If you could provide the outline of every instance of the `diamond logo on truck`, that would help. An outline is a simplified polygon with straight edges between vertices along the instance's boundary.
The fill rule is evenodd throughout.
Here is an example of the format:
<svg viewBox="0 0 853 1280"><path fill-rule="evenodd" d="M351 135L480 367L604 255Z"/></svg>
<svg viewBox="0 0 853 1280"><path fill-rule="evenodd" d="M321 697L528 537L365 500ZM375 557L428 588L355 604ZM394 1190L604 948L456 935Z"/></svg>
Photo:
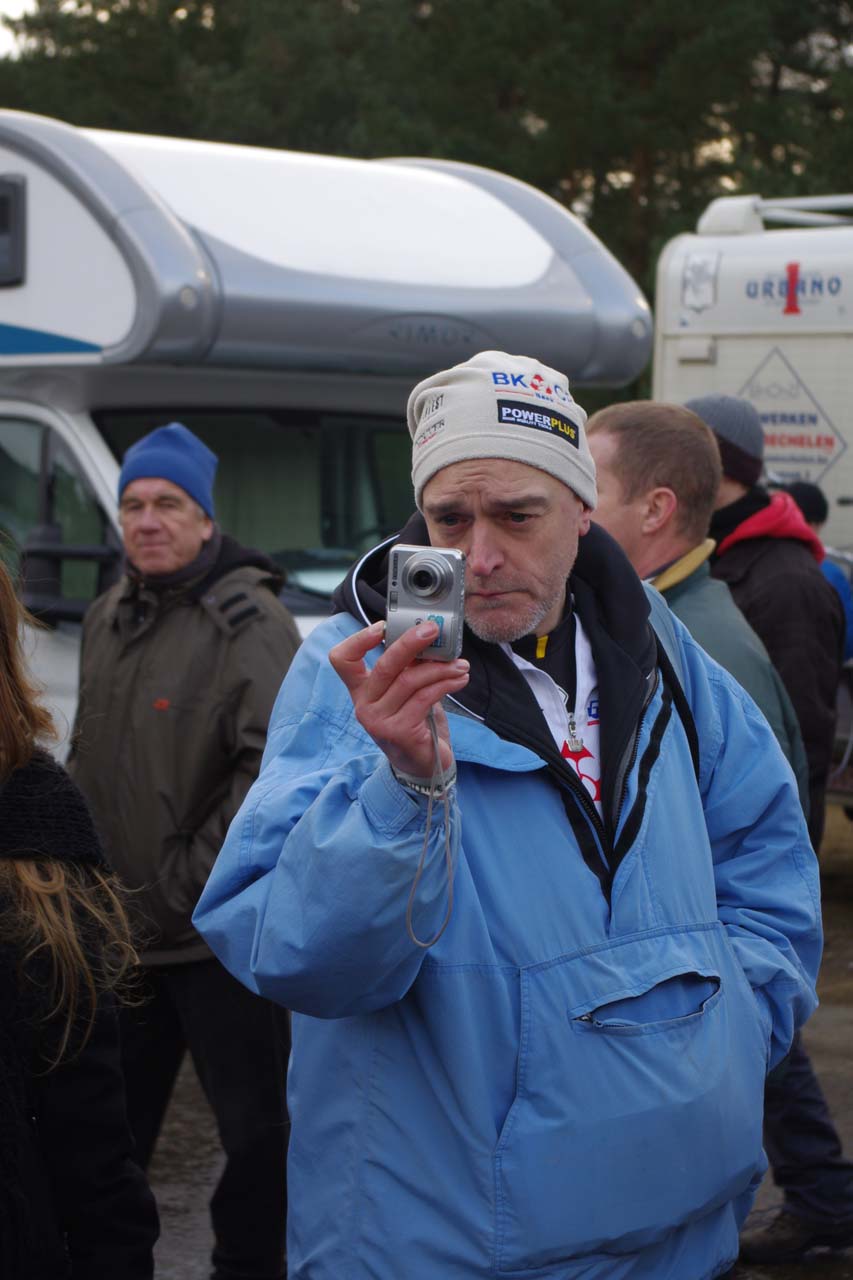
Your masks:
<svg viewBox="0 0 853 1280"><path fill-rule="evenodd" d="M765 467L777 478L786 482L799 479L816 483L840 458L847 446L834 424L788 359L775 347L767 355L737 394L753 403L761 418L765 441Z"/></svg>

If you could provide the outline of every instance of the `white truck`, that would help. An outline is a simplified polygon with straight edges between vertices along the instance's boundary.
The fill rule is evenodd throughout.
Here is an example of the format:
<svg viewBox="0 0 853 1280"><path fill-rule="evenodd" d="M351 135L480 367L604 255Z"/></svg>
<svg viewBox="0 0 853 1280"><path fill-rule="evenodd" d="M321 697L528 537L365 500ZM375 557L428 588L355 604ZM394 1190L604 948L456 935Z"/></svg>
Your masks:
<svg viewBox="0 0 853 1280"><path fill-rule="evenodd" d="M121 565L115 489L121 454L140 435L177 418L220 455L215 505L222 525L239 539L272 554L289 572L288 600L305 629L328 608L328 594L356 554L404 522L411 510L405 401L414 381L485 348L531 353L566 372L575 384L621 385L645 367L653 341L650 311L637 286L600 242L568 210L521 182L490 170L436 160L364 161L74 128L55 120L3 110L0 114L0 548L16 570L22 560L24 599L47 626L33 635L32 663L66 734L75 707L81 618L90 600L113 580Z"/></svg>
<svg viewBox="0 0 853 1280"><path fill-rule="evenodd" d="M820 485L828 500L830 516L821 535L832 558L853 574L853 194L769 200L750 195L713 200L700 219L695 233L678 235L666 245L658 261L656 290L653 399L679 403L710 392L743 397L753 403L763 421L767 478L784 483L800 478ZM847 664L839 691L836 764L827 797L848 807L853 801L853 664Z"/></svg>
<svg viewBox="0 0 853 1280"><path fill-rule="evenodd" d="M822 536L838 552L853 550L853 195L764 200L757 196L723 197L712 202L699 220L696 232L675 237L663 250L657 266L653 398L676 403L707 393L725 393L749 399L759 412L764 427L766 468L779 481L803 479L819 484L829 500L830 518Z"/></svg>

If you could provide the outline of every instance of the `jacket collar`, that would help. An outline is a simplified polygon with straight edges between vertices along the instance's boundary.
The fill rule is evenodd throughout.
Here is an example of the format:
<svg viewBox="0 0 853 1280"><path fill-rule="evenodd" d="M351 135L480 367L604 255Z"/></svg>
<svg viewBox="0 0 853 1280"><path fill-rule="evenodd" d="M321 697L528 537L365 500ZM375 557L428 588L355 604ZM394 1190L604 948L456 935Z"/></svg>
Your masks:
<svg viewBox="0 0 853 1280"><path fill-rule="evenodd" d="M784 492L775 492L761 509L749 515L740 523L718 544L717 555L721 557L734 546L744 542L765 538L795 540L804 543L816 561L820 564L825 554L822 542L805 521L799 508L790 495Z"/></svg>
<svg viewBox="0 0 853 1280"><path fill-rule="evenodd" d="M707 562L714 550L716 545L712 538L706 538L703 542L689 551L651 579L651 584L662 594L688 578L701 565Z"/></svg>

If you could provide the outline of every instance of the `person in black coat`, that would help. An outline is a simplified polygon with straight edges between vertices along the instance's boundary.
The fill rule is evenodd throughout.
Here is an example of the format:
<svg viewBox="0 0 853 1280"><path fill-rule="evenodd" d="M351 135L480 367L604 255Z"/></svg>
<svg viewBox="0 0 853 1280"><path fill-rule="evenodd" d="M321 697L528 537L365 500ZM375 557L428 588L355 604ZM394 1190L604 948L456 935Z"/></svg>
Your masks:
<svg viewBox="0 0 853 1280"><path fill-rule="evenodd" d="M823 834L826 786L831 765L845 620L840 599L820 570L824 548L787 492L769 493L759 482L763 466L764 437L760 417L749 401L727 395L709 395L686 402L717 436L724 474L709 532L717 544L711 574L727 583L739 608L762 640L787 689L797 715L809 765L809 831L816 853ZM741 1237L740 1259L746 1263L773 1264L801 1257L819 1245L841 1248L853 1245L853 1161L847 1158L799 1031L786 1058L768 1078L765 1091L764 1142L776 1185L784 1191L784 1205L766 1225L747 1227Z"/></svg>
<svg viewBox="0 0 853 1280"><path fill-rule="evenodd" d="M149 1280L154 1275L153 1248L159 1232L155 1202L144 1175L133 1159L133 1144L126 1118L116 1012L116 990L135 957L119 890L106 864L83 796L59 764L35 745L51 731L50 718L37 702L22 667L18 636L21 616L9 576L0 563L0 1276L7 1280Z"/></svg>
<svg viewBox="0 0 853 1280"><path fill-rule="evenodd" d="M809 831L815 851L819 852L824 825L825 795L832 759L845 624L841 601L820 570L825 549L789 494L781 491L770 494L759 482L763 466L763 431L758 413L749 402L733 396L709 395L686 403L716 434L724 473L709 534L718 543L711 564L711 575L727 583L736 603L764 644L785 686L797 714L809 767Z"/></svg>

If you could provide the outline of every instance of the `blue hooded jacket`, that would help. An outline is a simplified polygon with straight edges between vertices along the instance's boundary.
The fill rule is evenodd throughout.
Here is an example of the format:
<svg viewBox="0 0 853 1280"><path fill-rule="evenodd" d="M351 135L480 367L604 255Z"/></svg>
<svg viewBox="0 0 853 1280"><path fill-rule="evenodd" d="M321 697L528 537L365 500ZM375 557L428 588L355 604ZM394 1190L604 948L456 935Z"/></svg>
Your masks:
<svg viewBox="0 0 853 1280"><path fill-rule="evenodd" d="M349 695L327 661L328 649L382 610L382 549L359 566L346 587L347 611L318 626L297 654L274 709L262 772L233 823L194 918L221 961L250 988L294 1010L288 1093L293 1128L289 1159L288 1274L295 1280L462 1280L491 1276L555 1280L708 1280L728 1269L737 1255L737 1233L765 1167L761 1145L764 1078L812 1009L821 942L817 873L791 771L750 697L674 623L684 693L698 734L698 784L678 688L648 624L649 600L615 543L594 525L582 544L571 582L574 601L593 648L600 684L604 773L602 821L565 767L524 680L500 648L465 637L472 680L448 712L459 773L450 812L455 897L448 929L426 953L411 942L405 926L406 905L423 846L427 801L406 791L355 719ZM443 810L437 805L413 916L418 937L431 937L444 919L448 891Z"/></svg>

